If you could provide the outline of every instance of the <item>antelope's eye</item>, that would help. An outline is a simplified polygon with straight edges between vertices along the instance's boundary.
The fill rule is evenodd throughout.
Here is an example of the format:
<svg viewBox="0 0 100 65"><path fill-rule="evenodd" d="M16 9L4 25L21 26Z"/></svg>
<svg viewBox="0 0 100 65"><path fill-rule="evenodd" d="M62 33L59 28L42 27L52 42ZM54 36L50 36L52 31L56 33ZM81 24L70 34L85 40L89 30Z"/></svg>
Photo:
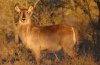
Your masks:
<svg viewBox="0 0 100 65"><path fill-rule="evenodd" d="M29 13L28 10L27 13Z"/></svg>

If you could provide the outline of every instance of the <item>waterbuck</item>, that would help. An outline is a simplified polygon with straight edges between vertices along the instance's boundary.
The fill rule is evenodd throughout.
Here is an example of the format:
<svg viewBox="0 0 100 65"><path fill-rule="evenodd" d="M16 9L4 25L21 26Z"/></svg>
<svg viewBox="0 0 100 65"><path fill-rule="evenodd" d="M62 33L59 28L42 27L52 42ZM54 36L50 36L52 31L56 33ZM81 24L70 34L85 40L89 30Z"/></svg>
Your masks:
<svg viewBox="0 0 100 65"><path fill-rule="evenodd" d="M33 26L31 20L31 15L32 11L34 8L35 7L31 6L27 9L21 9L17 6L15 7L16 13L17 11L20 15L18 23L18 28L19 34L18 34L23 43L26 47L26 48L30 49L35 56L36 61L38 65L41 63L39 63L40 61L41 51L46 50L53 51L53 52L61 50L61 49L71 57L75 57L76 55L75 47L78 43L79 37L78 33L74 27L73 29L73 27L66 24L48 25L50 26Z"/></svg>

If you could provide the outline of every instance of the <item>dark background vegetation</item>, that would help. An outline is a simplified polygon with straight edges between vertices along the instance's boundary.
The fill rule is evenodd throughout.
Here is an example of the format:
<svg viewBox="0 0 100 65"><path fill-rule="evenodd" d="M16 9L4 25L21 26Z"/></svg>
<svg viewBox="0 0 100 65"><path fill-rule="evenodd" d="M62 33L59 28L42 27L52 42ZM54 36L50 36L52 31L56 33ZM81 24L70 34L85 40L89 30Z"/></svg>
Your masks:
<svg viewBox="0 0 100 65"><path fill-rule="evenodd" d="M76 60L65 59L60 62L57 62L55 59L54 54L50 53L51 52L45 54L44 52L42 55L43 56L41 64L54 65L99 65L100 63L100 0L41 0L37 5L32 15L32 19L33 25L37 25L41 26L50 25L59 24L63 23L68 24L76 28L80 33L81 38L80 43L79 49L80 47L80 49L78 53L79 54L79 58L75 59ZM31 5L33 6L36 2L38 0L0 0L0 65L34 65L34 57L31 53L30 50L26 49L22 43L21 42L17 43L16 34L16 26L18 19L19 15L16 13L14 9L15 5L19 5L20 8L27 8ZM62 54L62 52L60 56L58 52L58 56L59 58ZM47 57L44 57L45 56Z"/></svg>

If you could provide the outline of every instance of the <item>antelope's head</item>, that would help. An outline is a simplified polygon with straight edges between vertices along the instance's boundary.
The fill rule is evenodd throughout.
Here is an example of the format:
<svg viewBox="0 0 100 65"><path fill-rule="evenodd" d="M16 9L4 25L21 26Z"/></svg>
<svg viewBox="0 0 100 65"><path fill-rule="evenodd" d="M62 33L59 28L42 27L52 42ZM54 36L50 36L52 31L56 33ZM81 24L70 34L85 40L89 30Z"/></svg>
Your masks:
<svg viewBox="0 0 100 65"><path fill-rule="evenodd" d="M29 21L30 19L32 14L33 6L31 6L27 9L20 9L17 5L15 8L15 11L19 13L19 23L25 24L31 21Z"/></svg>

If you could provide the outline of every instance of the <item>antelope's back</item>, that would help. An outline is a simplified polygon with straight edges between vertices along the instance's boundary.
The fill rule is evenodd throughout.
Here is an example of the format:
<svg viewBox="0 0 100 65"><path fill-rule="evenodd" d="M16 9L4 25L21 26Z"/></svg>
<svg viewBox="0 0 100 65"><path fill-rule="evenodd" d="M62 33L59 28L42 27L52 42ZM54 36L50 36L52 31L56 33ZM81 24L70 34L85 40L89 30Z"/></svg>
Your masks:
<svg viewBox="0 0 100 65"><path fill-rule="evenodd" d="M72 36L73 34L72 27L66 24L61 24L57 25L43 26L33 27L32 29L32 33L33 37L38 37L39 35L39 38L42 38L44 39L40 40L42 39L39 39L39 41L41 40L41 41L44 40L46 40L46 38L50 40L48 41L52 40L51 41L53 40L51 39L59 41L62 39L60 38L67 37L74 37Z"/></svg>

